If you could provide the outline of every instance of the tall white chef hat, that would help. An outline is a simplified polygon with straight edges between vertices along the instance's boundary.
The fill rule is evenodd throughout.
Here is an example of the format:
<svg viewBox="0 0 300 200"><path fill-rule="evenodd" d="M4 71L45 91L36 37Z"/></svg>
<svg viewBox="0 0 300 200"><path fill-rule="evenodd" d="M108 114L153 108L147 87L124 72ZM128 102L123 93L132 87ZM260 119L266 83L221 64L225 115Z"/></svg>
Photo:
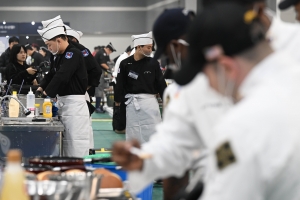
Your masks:
<svg viewBox="0 0 300 200"><path fill-rule="evenodd" d="M64 25L66 28L66 32L68 36L71 36L77 39L78 42L80 38L81 38L83 34L81 31L77 31L66 25Z"/></svg>
<svg viewBox="0 0 300 200"><path fill-rule="evenodd" d="M145 34L137 35L133 35L131 36L134 48L135 47L136 47L140 45L146 45L153 44L153 40L152 31L150 32Z"/></svg>
<svg viewBox="0 0 300 200"><path fill-rule="evenodd" d="M65 32L66 28L64 26L63 22L60 16L55 17L55 18L44 21L42 21L42 23L44 27L42 30L37 30L37 31L40 35L44 41L45 42L50 40L55 37L59 35L64 35L67 33Z"/></svg>
<svg viewBox="0 0 300 200"><path fill-rule="evenodd" d="M54 18L44 21L40 22L43 24L43 28L47 28L59 25L63 25L64 24L62 20L60 15L59 15Z"/></svg>

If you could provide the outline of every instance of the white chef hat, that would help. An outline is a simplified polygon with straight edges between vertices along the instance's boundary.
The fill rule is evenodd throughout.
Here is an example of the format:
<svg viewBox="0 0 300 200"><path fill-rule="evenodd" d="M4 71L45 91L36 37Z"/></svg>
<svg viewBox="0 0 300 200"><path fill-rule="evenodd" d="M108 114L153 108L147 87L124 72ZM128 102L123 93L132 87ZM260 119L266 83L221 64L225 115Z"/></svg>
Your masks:
<svg viewBox="0 0 300 200"><path fill-rule="evenodd" d="M66 25L64 25L66 28L66 33L68 36L72 36L78 40L78 42L80 38L81 38L83 34L81 31L77 31Z"/></svg>
<svg viewBox="0 0 300 200"><path fill-rule="evenodd" d="M64 34L62 35L65 35L66 34L64 25L62 20L60 16L60 15L56 17L55 18L44 21L42 21L43 27L45 27L41 30L37 30L37 31L40 35L44 41L45 42L49 40L50 40L56 36Z"/></svg>
<svg viewBox="0 0 300 200"><path fill-rule="evenodd" d="M57 17L44 21L43 22L42 20L43 28L47 28L59 25L63 25L64 24L62 20L60 15L57 16Z"/></svg>
<svg viewBox="0 0 300 200"><path fill-rule="evenodd" d="M134 48L135 47L136 47L140 45L146 45L153 44L153 40L152 31L150 32L145 34L137 35L133 35L131 36Z"/></svg>
<svg viewBox="0 0 300 200"><path fill-rule="evenodd" d="M55 37L59 35L63 35L67 34L65 32L65 27L63 26L52 26L54 27L45 28L41 30L37 30L37 31L40 35L44 41L45 42L50 40Z"/></svg>

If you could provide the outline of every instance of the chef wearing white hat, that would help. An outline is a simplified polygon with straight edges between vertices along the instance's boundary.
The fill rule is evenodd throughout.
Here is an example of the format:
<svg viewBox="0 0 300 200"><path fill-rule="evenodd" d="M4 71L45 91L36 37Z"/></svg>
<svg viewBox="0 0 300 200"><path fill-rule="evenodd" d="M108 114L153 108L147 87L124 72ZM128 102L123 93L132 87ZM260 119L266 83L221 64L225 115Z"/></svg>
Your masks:
<svg viewBox="0 0 300 200"><path fill-rule="evenodd" d="M158 61L150 57L152 52L153 42L152 32L139 35L133 35L132 38L133 44L136 51L133 55L125 59L120 63L120 67L118 72L115 96L115 105L119 106L122 101L126 98L125 103L127 105L126 110L126 139L129 140L136 139L141 143L148 142L150 137L155 131L155 125L161 121L161 116L156 96L159 92L161 98L166 87L166 83L159 65Z"/></svg>
<svg viewBox="0 0 300 200"><path fill-rule="evenodd" d="M76 48L81 51L84 58L84 60L87 72L88 78L88 86L87 90L91 87L97 87L99 84L100 77L102 73L102 69L101 68L96 61L96 60L88 48L79 43L81 37L82 37L83 33L80 31L75 30L70 27L66 25L64 25L66 28L66 32L68 39L69 44L74 46ZM88 104L90 115L94 112L95 108L90 102L90 98L88 92L86 92L85 97L86 95L86 100ZM89 148L93 149L94 147L93 133L91 117L90 119L90 146Z"/></svg>
<svg viewBox="0 0 300 200"><path fill-rule="evenodd" d="M43 96L49 96L53 98L57 96L57 103L60 112L61 120L65 127L65 131L63 141L63 152L65 156L69 156L82 157L89 154L88 153L90 143L89 124L89 112L85 97L86 90L88 86L88 78L83 55L82 52L77 49L73 46L69 44L66 34L66 29L59 15L55 18L42 22L44 29L38 31L47 46L49 50L54 56L51 57L51 67L49 72L41 83L37 91L36 95L39 96L43 93Z"/></svg>

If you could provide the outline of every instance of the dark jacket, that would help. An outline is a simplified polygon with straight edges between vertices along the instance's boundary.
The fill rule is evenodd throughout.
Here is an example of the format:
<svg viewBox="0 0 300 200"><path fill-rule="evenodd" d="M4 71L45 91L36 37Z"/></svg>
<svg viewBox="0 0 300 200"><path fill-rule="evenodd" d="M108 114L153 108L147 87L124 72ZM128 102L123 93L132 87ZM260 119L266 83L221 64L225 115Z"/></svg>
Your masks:
<svg viewBox="0 0 300 200"><path fill-rule="evenodd" d="M30 65L34 67L41 65L40 64L45 61L45 59L41 54L37 52L33 52L33 54L31 56L33 60L32 64Z"/></svg>
<svg viewBox="0 0 300 200"><path fill-rule="evenodd" d="M6 77L9 83L12 78L12 84L16 84L21 85L23 80L24 80L24 85L32 85L33 80L36 78L36 75L31 75L25 70L29 67L24 61L24 65L22 65L17 62L13 62L8 64L5 71L6 71Z"/></svg>
<svg viewBox="0 0 300 200"><path fill-rule="evenodd" d="M10 48L8 48L5 50L6 51L2 53L0 57L0 67L6 67L9 63L10 52Z"/></svg>
<svg viewBox="0 0 300 200"><path fill-rule="evenodd" d="M73 45L76 48L81 51L84 58L84 61L86 66L88 77L88 86L90 86L97 87L99 84L99 82L102 72L101 68L96 61L96 60L88 49L84 46L82 44L71 41L68 42Z"/></svg>
<svg viewBox="0 0 300 200"><path fill-rule="evenodd" d="M59 96L74 95L85 95L88 84L88 77L83 55L81 51L74 47L74 46L70 44L66 49L63 54L57 54L54 60L54 56L51 56L51 64L49 73L45 75L43 80L41 81L40 85L45 91L47 95L53 98L58 94Z"/></svg>

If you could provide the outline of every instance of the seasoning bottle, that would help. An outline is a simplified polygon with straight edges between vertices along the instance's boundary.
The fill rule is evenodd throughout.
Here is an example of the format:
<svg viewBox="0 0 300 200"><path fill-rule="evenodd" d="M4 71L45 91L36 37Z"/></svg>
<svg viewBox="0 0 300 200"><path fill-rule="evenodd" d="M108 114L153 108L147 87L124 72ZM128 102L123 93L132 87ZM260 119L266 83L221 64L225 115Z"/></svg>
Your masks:
<svg viewBox="0 0 300 200"><path fill-rule="evenodd" d="M43 108L43 117L46 118L51 118L52 116L52 104L49 98L45 98L47 99L44 99Z"/></svg>
<svg viewBox="0 0 300 200"><path fill-rule="evenodd" d="M9 117L19 117L19 111L20 107L19 103L15 100L16 99L10 98L9 107ZM11 95L15 98L17 98L17 92L15 91L13 91L13 95Z"/></svg>
<svg viewBox="0 0 300 200"><path fill-rule="evenodd" d="M35 104L35 115L37 118L40 114L40 110L39 107L40 109L40 104Z"/></svg>
<svg viewBox="0 0 300 200"><path fill-rule="evenodd" d="M19 150L13 149L15 150L9 150L8 154L7 155L7 161L6 166L4 172L2 188L0 194L0 200L29 200L29 197L26 190L25 183L25 172L23 168L21 166L21 151Z"/></svg>

